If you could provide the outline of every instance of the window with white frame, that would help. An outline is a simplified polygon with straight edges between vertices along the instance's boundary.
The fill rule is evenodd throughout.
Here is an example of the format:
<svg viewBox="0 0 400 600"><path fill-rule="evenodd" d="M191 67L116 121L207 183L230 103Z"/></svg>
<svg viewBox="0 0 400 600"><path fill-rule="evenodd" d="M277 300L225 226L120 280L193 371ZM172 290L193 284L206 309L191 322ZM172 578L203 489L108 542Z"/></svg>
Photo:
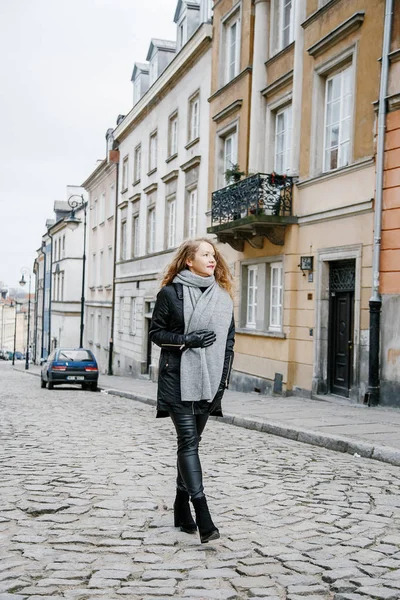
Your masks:
<svg viewBox="0 0 400 600"><path fill-rule="evenodd" d="M99 286L103 286L104 282L103 280L104 272L103 273L104 264L103 266L104 260L104 253L102 249L99 254L99 273L98 284Z"/></svg>
<svg viewBox="0 0 400 600"><path fill-rule="evenodd" d="M139 214L135 214L133 217L132 224L132 257L136 257L139 256Z"/></svg>
<svg viewBox="0 0 400 600"><path fill-rule="evenodd" d="M169 249L174 247L176 242L175 238L176 234L176 199L174 198L167 202L167 248Z"/></svg>
<svg viewBox="0 0 400 600"><path fill-rule="evenodd" d="M98 201L97 197L94 201L93 206L92 225L92 227L96 227L98 223Z"/></svg>
<svg viewBox="0 0 400 600"><path fill-rule="evenodd" d="M220 184L222 188L224 185L232 183L232 179L226 175L227 171L232 169L236 165L238 160L237 153L237 134L236 130L234 130L222 137L222 141L223 147L222 173L220 173Z"/></svg>
<svg viewBox="0 0 400 600"><path fill-rule="evenodd" d="M257 314L257 296L258 274L258 265L252 265L247 268L247 301L246 324L246 328L256 328L257 320L256 322Z"/></svg>
<svg viewBox="0 0 400 600"><path fill-rule="evenodd" d="M126 260L127 256L126 254L127 248L127 223L126 219L121 222L120 231L120 260Z"/></svg>
<svg viewBox="0 0 400 600"><path fill-rule="evenodd" d="M63 235L62 240L62 258L65 258L66 246L66 237L67 236Z"/></svg>
<svg viewBox="0 0 400 600"><path fill-rule="evenodd" d="M152 58L149 65L149 85L151 86L156 80L158 76L158 53L156 53Z"/></svg>
<svg viewBox="0 0 400 600"><path fill-rule="evenodd" d="M134 105L140 100L141 94L141 78L139 74L134 81L133 87L134 97L133 101Z"/></svg>
<svg viewBox="0 0 400 600"><path fill-rule="evenodd" d="M110 186L109 192L108 209L108 218L112 216L113 216L115 208L115 186L113 182Z"/></svg>
<svg viewBox="0 0 400 600"><path fill-rule="evenodd" d="M283 327L283 264L281 260L272 261L266 259L242 265L241 314L240 320L243 327L250 330L274 334L282 333Z"/></svg>
<svg viewBox="0 0 400 600"><path fill-rule="evenodd" d="M153 132L150 136L149 141L149 172L150 172L154 171L157 167L157 132Z"/></svg>
<svg viewBox="0 0 400 600"><path fill-rule="evenodd" d="M155 235L156 213L154 207L148 210L147 227L147 253L154 253L155 249Z"/></svg>
<svg viewBox="0 0 400 600"><path fill-rule="evenodd" d="M275 152L274 171L279 174L287 174L290 170L291 147L292 127L292 106L289 105L278 111L275 117Z"/></svg>
<svg viewBox="0 0 400 600"><path fill-rule="evenodd" d="M97 268L96 253L93 253L92 256L92 264L91 283L91 284L93 288L96 284L97 272Z"/></svg>
<svg viewBox="0 0 400 600"><path fill-rule="evenodd" d="M119 316L118 329L121 333L123 331L124 315L124 297L120 297L119 304Z"/></svg>
<svg viewBox="0 0 400 600"><path fill-rule="evenodd" d="M102 334L102 315L100 311L97 315L97 330L96 341L96 345L100 346Z"/></svg>
<svg viewBox="0 0 400 600"><path fill-rule="evenodd" d="M323 169L325 172L346 166L350 163L352 122L352 106L353 102L352 83L352 65L343 70L327 78L325 86L325 115L324 138L324 162Z"/></svg>
<svg viewBox="0 0 400 600"><path fill-rule="evenodd" d="M137 298L135 297L131 297L130 316L130 334L133 335L136 333L137 319Z"/></svg>
<svg viewBox="0 0 400 600"><path fill-rule="evenodd" d="M188 235L189 239L195 238L197 233L197 208L198 210L197 201L197 188L196 188L189 191L188 196Z"/></svg>
<svg viewBox="0 0 400 600"><path fill-rule="evenodd" d="M112 285L113 277L113 250L112 246L108 246L108 258L107 279L107 283Z"/></svg>
<svg viewBox="0 0 400 600"><path fill-rule="evenodd" d="M128 187L128 175L129 161L129 157L127 156L123 159L122 172L122 192L126 190Z"/></svg>
<svg viewBox="0 0 400 600"><path fill-rule="evenodd" d="M294 39L294 0L279 0L279 31L280 37L279 41L280 49L282 49L289 45Z"/></svg>
<svg viewBox="0 0 400 600"><path fill-rule="evenodd" d="M281 331L282 327L282 311L283 289L283 271L281 262L280 262L270 264L270 300L269 323L269 329L275 331Z"/></svg>
<svg viewBox="0 0 400 600"><path fill-rule="evenodd" d="M136 183L140 181L141 175L141 144L140 144L135 148L134 155L134 183Z"/></svg>
<svg viewBox="0 0 400 600"><path fill-rule="evenodd" d="M188 142L194 141L199 138L200 114L200 99L198 93L189 100L189 129Z"/></svg>
<svg viewBox="0 0 400 600"><path fill-rule="evenodd" d="M100 197L99 217L99 222L100 224L104 222L105 220L105 212L106 196L105 192L103 192Z"/></svg>
<svg viewBox="0 0 400 600"><path fill-rule="evenodd" d="M168 153L169 157L176 155L178 151L178 117L177 112L169 118L168 135Z"/></svg>
<svg viewBox="0 0 400 600"><path fill-rule="evenodd" d="M178 50L179 50L183 47L187 40L187 22L186 18L183 18L178 25L178 34L177 38L178 44Z"/></svg>
<svg viewBox="0 0 400 600"><path fill-rule="evenodd" d="M63 270L60 274L61 278L61 286L60 297L61 301L64 301L64 286L65 274Z"/></svg>
<svg viewBox="0 0 400 600"><path fill-rule="evenodd" d="M224 34L225 48L224 65L225 71L223 83L227 83L237 76L240 70L240 19L239 12L236 12L231 18L224 23Z"/></svg>

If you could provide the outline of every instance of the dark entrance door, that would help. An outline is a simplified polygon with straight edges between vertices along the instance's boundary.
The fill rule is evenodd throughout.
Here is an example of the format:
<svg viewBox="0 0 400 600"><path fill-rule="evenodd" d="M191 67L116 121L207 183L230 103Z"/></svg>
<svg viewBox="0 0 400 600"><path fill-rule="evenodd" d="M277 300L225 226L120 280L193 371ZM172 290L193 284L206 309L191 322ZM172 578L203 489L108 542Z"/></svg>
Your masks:
<svg viewBox="0 0 400 600"><path fill-rule="evenodd" d="M328 346L329 356L330 392L348 398L352 381L351 379L353 363L353 338L355 267L355 261L338 261L330 264L330 316L329 339Z"/></svg>

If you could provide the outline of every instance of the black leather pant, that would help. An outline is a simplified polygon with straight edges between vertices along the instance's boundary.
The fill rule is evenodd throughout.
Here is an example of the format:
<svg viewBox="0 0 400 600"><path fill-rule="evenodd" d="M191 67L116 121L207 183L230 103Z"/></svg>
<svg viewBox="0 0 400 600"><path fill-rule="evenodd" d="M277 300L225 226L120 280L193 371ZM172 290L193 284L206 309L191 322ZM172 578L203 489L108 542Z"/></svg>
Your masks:
<svg viewBox="0 0 400 600"><path fill-rule="evenodd" d="M191 499L199 498L204 496L202 477L202 470L198 450L200 439L208 419L209 415L205 414L196 415L192 414L183 414L170 412L170 416L175 426L177 434L177 488L188 492Z"/></svg>

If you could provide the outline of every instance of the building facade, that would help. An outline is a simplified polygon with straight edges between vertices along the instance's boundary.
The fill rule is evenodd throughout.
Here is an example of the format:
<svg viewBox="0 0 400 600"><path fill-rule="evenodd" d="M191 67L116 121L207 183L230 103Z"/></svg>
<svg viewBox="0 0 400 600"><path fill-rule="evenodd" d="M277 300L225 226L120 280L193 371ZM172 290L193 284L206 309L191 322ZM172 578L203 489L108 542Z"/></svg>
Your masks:
<svg viewBox="0 0 400 600"><path fill-rule="evenodd" d="M118 152L111 151L106 159L100 162L94 171L82 185L88 192L87 255L88 264L85 299L85 319L86 323L84 339L84 345L92 350L96 357L100 373L107 373L109 366L109 352L111 335L112 313L113 287L115 252L115 220Z"/></svg>
<svg viewBox="0 0 400 600"><path fill-rule="evenodd" d="M210 166L210 183L212 194L210 232L237 251L232 257L237 291L236 306L237 334L232 385L246 391L273 391L283 394L330 394L363 401L368 380L369 308L372 281L373 201L375 192L374 137L375 113L373 103L378 101L384 15L384 1L360 0L349 3L340 0L254 1L254 11L244 2L235 4L227 0L214 5L214 26L223 35L218 43L214 37L213 66L213 87L221 78L223 52L215 49L223 44L224 22L232 36L231 18L241 13L242 40L247 43L246 22L253 33L251 65L249 136L248 145L239 140L237 154L229 155L230 146L224 143L219 177ZM235 110L239 115L245 105L244 94L232 94L234 84L218 88L213 95L221 103L210 113L213 122L230 113L226 131L234 127ZM243 69L248 50L242 44L239 71ZM211 136L210 153L220 142ZM240 116L238 128L245 127Z"/></svg>
<svg viewBox="0 0 400 600"><path fill-rule="evenodd" d="M117 257L115 287L114 374L148 375L156 364L157 350L152 348L148 335L150 319L160 283L160 275L177 247L186 238L191 238L206 232L208 154L209 150L209 104L211 73L211 41L210 2L186 2L179 0L174 18L177 27L177 40L173 42L152 39L148 54L148 67L138 63L133 70L134 107L114 131L114 144L120 152L119 172Z"/></svg>

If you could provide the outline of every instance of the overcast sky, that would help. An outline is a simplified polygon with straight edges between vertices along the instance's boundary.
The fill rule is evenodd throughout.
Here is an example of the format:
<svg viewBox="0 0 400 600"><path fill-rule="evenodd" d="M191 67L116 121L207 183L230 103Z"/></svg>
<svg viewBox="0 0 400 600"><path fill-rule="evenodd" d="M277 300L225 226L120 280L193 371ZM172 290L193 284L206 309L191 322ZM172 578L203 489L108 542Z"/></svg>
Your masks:
<svg viewBox="0 0 400 600"><path fill-rule="evenodd" d="M66 200L66 185L81 185L93 170L97 160L105 158L105 135L107 128L115 126L118 114L127 114L132 106L132 85L130 80L134 62L144 62L151 38L175 39L175 27L173 20L177 0L47 0L0 0L0 221L0 280L14 287L19 280L22 266L31 268L48 218L53 218L53 200Z"/></svg>

